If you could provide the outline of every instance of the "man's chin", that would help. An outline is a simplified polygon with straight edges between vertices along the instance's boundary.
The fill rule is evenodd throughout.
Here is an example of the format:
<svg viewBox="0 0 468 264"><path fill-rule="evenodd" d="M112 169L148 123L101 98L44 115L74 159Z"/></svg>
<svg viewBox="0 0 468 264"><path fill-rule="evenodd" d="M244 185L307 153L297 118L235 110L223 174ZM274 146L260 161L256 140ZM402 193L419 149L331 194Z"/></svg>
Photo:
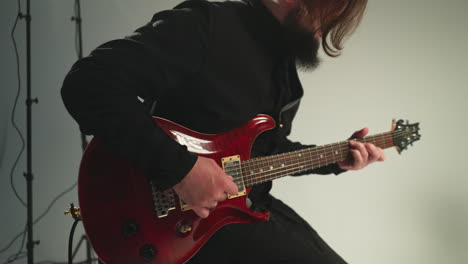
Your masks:
<svg viewBox="0 0 468 264"><path fill-rule="evenodd" d="M297 66L302 70L308 71L313 70L318 67L321 61L318 55L319 48L321 43L312 36L305 37L304 35L300 38L291 38L289 44L289 51L291 55L295 57Z"/></svg>
<svg viewBox="0 0 468 264"><path fill-rule="evenodd" d="M314 70L320 65L321 61L320 57L316 56L312 58L304 58L296 57L296 64L299 70L304 71L312 71Z"/></svg>

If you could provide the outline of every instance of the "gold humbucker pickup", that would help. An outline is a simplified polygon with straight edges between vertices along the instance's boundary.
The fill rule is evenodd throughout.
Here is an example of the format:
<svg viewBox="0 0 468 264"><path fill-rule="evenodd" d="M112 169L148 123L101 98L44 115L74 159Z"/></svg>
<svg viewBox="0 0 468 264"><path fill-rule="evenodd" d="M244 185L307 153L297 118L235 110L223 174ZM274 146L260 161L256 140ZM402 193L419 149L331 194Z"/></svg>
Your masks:
<svg viewBox="0 0 468 264"><path fill-rule="evenodd" d="M224 170L229 176L233 177L234 181L238 187L238 193L235 195L229 195L228 193L228 199L232 199L237 197L244 196L246 195L246 191L245 186L242 175L241 164L240 156L239 155L235 155L235 156L226 157L221 159L222 166Z"/></svg>

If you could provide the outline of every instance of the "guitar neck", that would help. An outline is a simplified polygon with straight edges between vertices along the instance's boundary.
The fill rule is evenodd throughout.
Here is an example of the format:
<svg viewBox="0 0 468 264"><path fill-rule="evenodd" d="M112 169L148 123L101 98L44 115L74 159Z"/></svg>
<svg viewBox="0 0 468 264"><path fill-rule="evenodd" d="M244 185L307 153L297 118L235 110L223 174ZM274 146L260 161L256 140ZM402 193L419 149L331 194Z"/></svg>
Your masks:
<svg viewBox="0 0 468 264"><path fill-rule="evenodd" d="M342 142L302 149L300 150L275 155L255 158L242 162L241 166L244 184L248 187L290 175L307 171L322 167L346 160L350 150L349 145L349 141L342 141ZM392 131L361 138L354 140L365 143L371 143L383 149L389 148L394 146Z"/></svg>

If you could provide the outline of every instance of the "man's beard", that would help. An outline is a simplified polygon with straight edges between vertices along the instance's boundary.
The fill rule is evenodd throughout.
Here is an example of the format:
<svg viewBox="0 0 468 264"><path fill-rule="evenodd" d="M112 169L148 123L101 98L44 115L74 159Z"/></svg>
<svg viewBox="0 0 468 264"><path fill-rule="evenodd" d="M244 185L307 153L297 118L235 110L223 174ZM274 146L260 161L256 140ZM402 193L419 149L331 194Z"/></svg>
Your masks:
<svg viewBox="0 0 468 264"><path fill-rule="evenodd" d="M283 26L285 30L285 40L287 44L289 54L295 57L298 67L304 70L312 70L319 66L321 61L318 56L318 52L320 47L320 41L314 37L314 33L308 32L306 31L300 26L297 12L291 12L285 19Z"/></svg>

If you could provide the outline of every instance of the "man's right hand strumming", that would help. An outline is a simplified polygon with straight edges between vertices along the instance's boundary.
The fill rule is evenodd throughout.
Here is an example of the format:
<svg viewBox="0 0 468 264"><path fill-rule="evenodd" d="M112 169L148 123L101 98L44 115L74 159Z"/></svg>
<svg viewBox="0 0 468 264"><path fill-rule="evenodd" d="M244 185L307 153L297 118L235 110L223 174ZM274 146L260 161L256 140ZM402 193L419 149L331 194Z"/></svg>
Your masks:
<svg viewBox="0 0 468 264"><path fill-rule="evenodd" d="M219 166L216 162L211 159L202 157L199 156L194 166L184 179L174 186L173 188L179 197L193 209L196 214L203 218L209 217L210 209L215 209L218 203L227 199L227 194L236 195L238 191L238 187L234 182L232 177L226 174Z"/></svg>

